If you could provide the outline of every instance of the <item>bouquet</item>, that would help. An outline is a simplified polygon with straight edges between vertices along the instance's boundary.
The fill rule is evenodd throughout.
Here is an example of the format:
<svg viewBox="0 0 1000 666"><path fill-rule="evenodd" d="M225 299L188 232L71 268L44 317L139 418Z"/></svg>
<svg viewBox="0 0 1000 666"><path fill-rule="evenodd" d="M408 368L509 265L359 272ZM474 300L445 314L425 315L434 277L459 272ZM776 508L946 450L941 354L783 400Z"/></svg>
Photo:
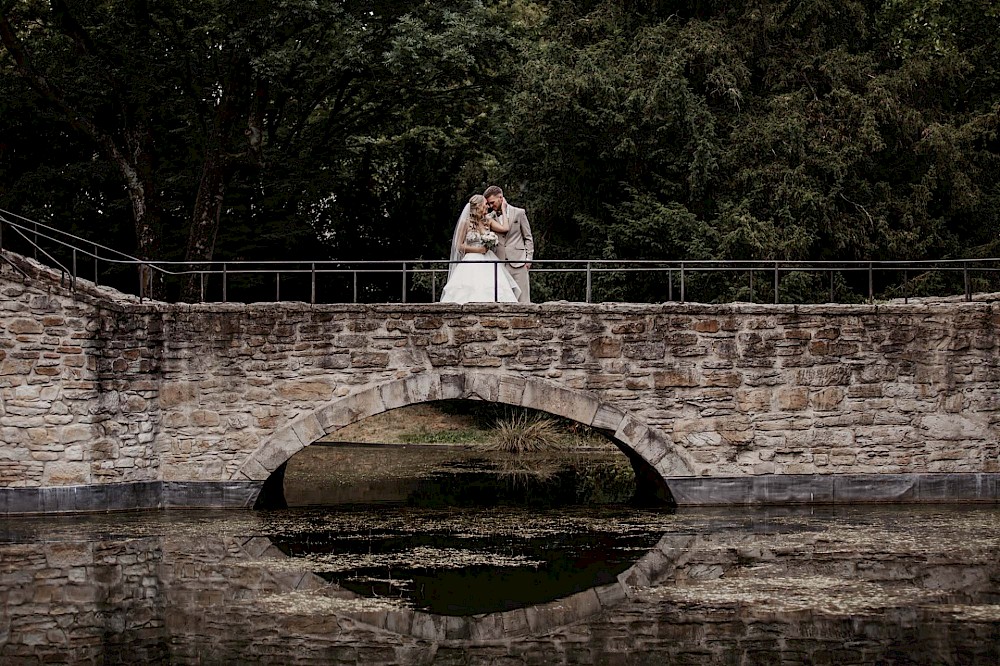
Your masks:
<svg viewBox="0 0 1000 666"><path fill-rule="evenodd" d="M487 230L481 234L481 240L484 246L488 251L492 251L498 246L499 238L497 234L491 230Z"/></svg>

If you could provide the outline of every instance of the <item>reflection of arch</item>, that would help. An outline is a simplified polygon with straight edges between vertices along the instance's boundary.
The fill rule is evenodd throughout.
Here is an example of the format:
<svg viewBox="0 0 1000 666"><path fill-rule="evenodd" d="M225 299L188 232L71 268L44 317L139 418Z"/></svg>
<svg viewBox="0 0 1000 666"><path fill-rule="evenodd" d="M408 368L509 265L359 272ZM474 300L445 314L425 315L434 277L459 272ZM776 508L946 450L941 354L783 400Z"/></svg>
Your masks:
<svg viewBox="0 0 1000 666"><path fill-rule="evenodd" d="M424 640L464 640L483 641L498 640L526 635L539 635L567 625L594 617L619 604L632 595L636 588L647 587L666 579L674 570L686 562L696 536L667 534L646 554L618 576L616 582L600 586L549 602L508 611L468 616L448 616L404 609L390 610L338 611L338 613L375 628ZM362 598L358 595L332 585L316 574L307 573L297 582L296 589L332 589L334 597L342 599ZM244 544L244 551L256 559L263 557L286 558L285 554L264 537L255 537Z"/></svg>
<svg viewBox="0 0 1000 666"><path fill-rule="evenodd" d="M685 451L678 447L659 429L649 426L630 414L602 401L592 393L563 387L549 381L530 377L477 371L425 372L379 385L330 402L278 429L241 464L231 480L263 482L298 451L343 427L385 411L423 402L458 399L484 400L534 409L570 419L606 432L633 460L641 460L663 481L671 477L693 477L695 466Z"/></svg>

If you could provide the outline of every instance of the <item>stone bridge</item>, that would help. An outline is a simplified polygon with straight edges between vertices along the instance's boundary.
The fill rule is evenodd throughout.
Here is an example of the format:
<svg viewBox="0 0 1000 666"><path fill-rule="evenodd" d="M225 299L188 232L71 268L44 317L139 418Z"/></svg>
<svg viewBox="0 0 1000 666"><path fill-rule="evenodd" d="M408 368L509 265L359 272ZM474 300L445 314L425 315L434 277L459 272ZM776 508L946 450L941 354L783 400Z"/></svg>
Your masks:
<svg viewBox="0 0 1000 666"><path fill-rule="evenodd" d="M524 406L568 418L603 431L628 455L641 478L658 480L678 505L890 501L997 501L1000 467L1000 303L995 299L866 305L533 304L310 305L301 303L172 305L140 300L78 280L72 291L51 271L29 260L6 254L21 270L2 264L0 291L0 514L186 506L252 507L265 483L294 453L345 426L380 412L427 401L468 398Z"/></svg>

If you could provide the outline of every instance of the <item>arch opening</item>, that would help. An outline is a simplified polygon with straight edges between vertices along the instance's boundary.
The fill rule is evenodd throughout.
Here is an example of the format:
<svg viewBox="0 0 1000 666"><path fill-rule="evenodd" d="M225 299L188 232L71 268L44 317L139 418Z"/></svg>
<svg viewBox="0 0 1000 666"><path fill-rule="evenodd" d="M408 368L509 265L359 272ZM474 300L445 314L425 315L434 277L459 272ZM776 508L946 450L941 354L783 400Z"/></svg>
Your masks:
<svg viewBox="0 0 1000 666"><path fill-rule="evenodd" d="M482 372L460 372L456 373L425 373L371 387L327 404L299 418L276 432L245 460L233 479L257 481L271 492L263 493L266 503L274 505L274 490L278 485L277 477L286 474L288 461L299 451L359 421L406 406L443 401L476 401L532 410L577 423L602 434L627 456L636 477L635 499L647 503L668 503L672 500L667 479L673 476L692 476L694 467L683 450L674 445L666 435L613 405L603 402L589 392L565 388L548 380Z"/></svg>
<svg viewBox="0 0 1000 666"><path fill-rule="evenodd" d="M641 478L634 470L644 462L616 445L608 434L546 412L485 401L451 400L408 405L360 420L297 452L268 478L256 504L260 508L312 507L352 504L399 504L424 507L473 506L532 506L541 508L596 504L663 505L663 496L637 482ZM655 484L655 470L650 470L644 480Z"/></svg>

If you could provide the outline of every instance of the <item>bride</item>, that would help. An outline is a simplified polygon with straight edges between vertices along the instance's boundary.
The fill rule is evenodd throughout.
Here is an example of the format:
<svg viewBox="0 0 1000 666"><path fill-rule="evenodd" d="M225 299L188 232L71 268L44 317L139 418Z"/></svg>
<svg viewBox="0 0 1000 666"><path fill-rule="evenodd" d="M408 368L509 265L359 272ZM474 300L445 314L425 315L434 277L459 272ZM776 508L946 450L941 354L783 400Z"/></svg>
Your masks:
<svg viewBox="0 0 1000 666"><path fill-rule="evenodd" d="M478 194L472 196L460 216L453 238L449 269L449 277L442 293L441 302L463 303L472 302L518 302L520 289L492 249L495 245L497 233L505 233L510 229L498 220L485 217L487 208L485 198Z"/></svg>

